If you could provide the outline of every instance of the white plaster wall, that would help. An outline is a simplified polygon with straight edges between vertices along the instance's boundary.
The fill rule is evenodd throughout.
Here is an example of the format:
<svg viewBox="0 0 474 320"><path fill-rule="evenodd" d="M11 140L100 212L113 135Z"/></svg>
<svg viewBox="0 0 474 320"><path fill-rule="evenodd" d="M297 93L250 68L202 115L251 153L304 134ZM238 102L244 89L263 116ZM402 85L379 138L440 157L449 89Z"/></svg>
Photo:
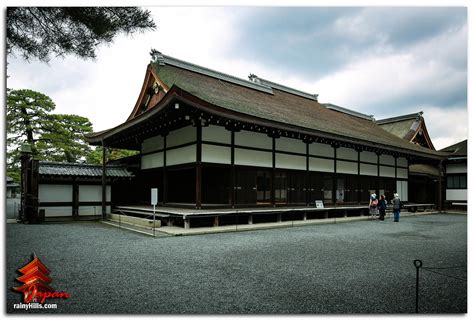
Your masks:
<svg viewBox="0 0 474 320"><path fill-rule="evenodd" d="M80 216L101 216L102 214L102 209L101 205L96 205L98 206L79 206L78 212ZM110 213L110 206L107 206L106 208L106 212L109 213Z"/></svg>
<svg viewBox="0 0 474 320"><path fill-rule="evenodd" d="M216 146L212 145L202 144L202 154L201 156L202 162L215 163L227 164L231 164L231 148L229 147Z"/></svg>
<svg viewBox="0 0 474 320"><path fill-rule="evenodd" d="M467 164L463 163L457 163L455 164L447 164L446 167L446 172L447 174L456 173L467 173Z"/></svg>
<svg viewBox="0 0 474 320"><path fill-rule="evenodd" d="M271 150L272 148L272 139L265 134L254 132L245 131L235 132L235 143L236 145L252 147L268 149Z"/></svg>
<svg viewBox="0 0 474 320"><path fill-rule="evenodd" d="M164 138L160 135L146 139L143 141L141 151L142 149L142 153L146 153L165 148L164 147Z"/></svg>
<svg viewBox="0 0 474 320"><path fill-rule="evenodd" d="M358 174L358 164L354 162L350 162L338 160L336 164L336 172L339 173L354 174Z"/></svg>
<svg viewBox="0 0 474 320"><path fill-rule="evenodd" d="M397 167L403 167L407 168L408 166L408 160L406 158L400 157L398 158L397 159Z"/></svg>
<svg viewBox="0 0 474 320"><path fill-rule="evenodd" d="M362 175L377 176L377 165L373 165L362 163L360 165L360 174Z"/></svg>
<svg viewBox="0 0 474 320"><path fill-rule="evenodd" d="M276 168L306 170L306 157L304 156L290 155L286 154L276 153L275 156L275 164Z"/></svg>
<svg viewBox="0 0 474 320"><path fill-rule="evenodd" d="M209 127L203 127L202 130L202 140L205 141L217 142L222 143L231 144L231 132L227 130L223 127L212 125L207 126Z"/></svg>
<svg viewBox="0 0 474 320"><path fill-rule="evenodd" d="M79 185L79 202L103 201L102 200L102 186L100 185ZM106 201L111 201L111 188L110 186L106 186Z"/></svg>
<svg viewBox="0 0 474 320"><path fill-rule="evenodd" d="M187 143L196 141L196 128L191 126L187 126L174 131L170 132L167 137L167 148Z"/></svg>
<svg viewBox="0 0 474 320"><path fill-rule="evenodd" d="M309 158L309 169L310 171L329 172L334 172L334 160L315 158Z"/></svg>
<svg viewBox="0 0 474 320"><path fill-rule="evenodd" d="M356 160L357 162L358 158L358 152L354 149L343 147L339 147L341 148L336 149L336 154L338 159Z"/></svg>
<svg viewBox="0 0 474 320"><path fill-rule="evenodd" d="M158 152L151 154L142 156L141 159L141 169L147 169L161 167L164 165L164 153L162 152Z"/></svg>
<svg viewBox="0 0 474 320"><path fill-rule="evenodd" d="M306 143L305 143L301 140L283 137L282 137L275 139L275 149L281 151L295 152L298 153L306 154Z"/></svg>
<svg viewBox="0 0 474 320"><path fill-rule="evenodd" d="M460 201L467 201L467 189L447 189L446 192L446 200L451 201L455 201L453 200Z"/></svg>
<svg viewBox="0 0 474 320"><path fill-rule="evenodd" d="M67 202L72 201L72 185L57 185L43 184L39 184L38 197L39 195L39 202Z"/></svg>
<svg viewBox="0 0 474 320"><path fill-rule="evenodd" d="M394 157L390 155L389 155L384 154L380 155L380 164L391 165L395 165L395 159Z"/></svg>
<svg viewBox="0 0 474 320"><path fill-rule="evenodd" d="M381 164L380 169L380 176L387 177L395 177L395 167L382 166Z"/></svg>
<svg viewBox="0 0 474 320"><path fill-rule="evenodd" d="M63 206L59 207L39 207L40 210L43 209L45 210L45 217L72 217L72 206Z"/></svg>
<svg viewBox="0 0 474 320"><path fill-rule="evenodd" d="M363 151L360 154L360 161L374 163L376 164L377 162L377 157L376 153L373 152Z"/></svg>
<svg viewBox="0 0 474 320"><path fill-rule="evenodd" d="M397 181L396 184L397 190L396 188L396 193L398 193L401 201L408 201L408 182L406 181Z"/></svg>
<svg viewBox="0 0 474 320"><path fill-rule="evenodd" d="M263 167L272 167L272 153L268 152L235 148L235 157L234 161L236 165L262 166Z"/></svg>
<svg viewBox="0 0 474 320"><path fill-rule="evenodd" d="M175 149L169 150L167 150L167 166L175 165L180 164L196 162L196 145L192 145L188 146Z"/></svg>
<svg viewBox="0 0 474 320"><path fill-rule="evenodd" d="M334 157L334 149L330 145L318 143L313 143L309 145L309 154L312 155L330 157Z"/></svg>
<svg viewBox="0 0 474 320"><path fill-rule="evenodd" d="M406 178L407 180L408 176L408 169L402 168L397 168L397 178Z"/></svg>

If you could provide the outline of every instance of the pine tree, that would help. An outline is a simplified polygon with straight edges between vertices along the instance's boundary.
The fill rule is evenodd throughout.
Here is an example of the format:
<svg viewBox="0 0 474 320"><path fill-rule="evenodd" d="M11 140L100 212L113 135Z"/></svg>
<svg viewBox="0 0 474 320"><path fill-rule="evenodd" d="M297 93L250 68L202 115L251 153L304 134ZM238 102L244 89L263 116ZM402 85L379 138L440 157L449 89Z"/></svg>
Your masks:
<svg viewBox="0 0 474 320"><path fill-rule="evenodd" d="M90 145L85 141L84 134L92 132L92 124L87 118L75 115L55 114L50 113L55 110L55 105L51 98L41 93L27 89L9 90L7 96L7 174L13 177L19 177L19 148L22 143L27 143L31 145L34 158L40 160L74 162L84 161L91 151Z"/></svg>
<svg viewBox="0 0 474 320"><path fill-rule="evenodd" d="M50 61L51 55L62 56L70 54L83 58L96 58L95 52L98 45L111 43L116 35L121 33L130 34L150 30L154 30L156 26L152 19L149 11L134 7L7 7L6 23L7 53L12 54L19 52L25 60L36 58L44 62Z"/></svg>

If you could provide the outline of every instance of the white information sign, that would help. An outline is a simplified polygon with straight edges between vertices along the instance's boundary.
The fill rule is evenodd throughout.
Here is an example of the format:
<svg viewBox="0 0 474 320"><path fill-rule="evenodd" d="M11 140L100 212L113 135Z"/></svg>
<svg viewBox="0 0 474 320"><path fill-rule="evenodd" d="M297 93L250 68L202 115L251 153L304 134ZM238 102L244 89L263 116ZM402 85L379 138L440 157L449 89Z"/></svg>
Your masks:
<svg viewBox="0 0 474 320"><path fill-rule="evenodd" d="M322 200L316 200L315 202L316 208L324 208L324 204Z"/></svg>
<svg viewBox="0 0 474 320"><path fill-rule="evenodd" d="M158 204L158 189L156 188L152 188L151 191L151 205L155 205L154 206Z"/></svg>

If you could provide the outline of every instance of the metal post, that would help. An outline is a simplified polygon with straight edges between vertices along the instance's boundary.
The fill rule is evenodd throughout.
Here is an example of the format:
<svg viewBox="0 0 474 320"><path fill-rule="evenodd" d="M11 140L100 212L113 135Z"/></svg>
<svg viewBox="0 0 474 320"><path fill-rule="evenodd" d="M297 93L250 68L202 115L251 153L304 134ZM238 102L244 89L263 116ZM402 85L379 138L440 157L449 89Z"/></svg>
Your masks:
<svg viewBox="0 0 474 320"><path fill-rule="evenodd" d="M106 214L106 164L106 149L103 139L102 142L102 190L102 219L105 221L107 217Z"/></svg>
<svg viewBox="0 0 474 320"><path fill-rule="evenodd" d="M418 309L419 291L419 270L422 266L422 261L417 259L418 260L414 260L413 262L416 268L416 283L415 302L415 313L418 313Z"/></svg>
<svg viewBox="0 0 474 320"><path fill-rule="evenodd" d="M157 206L153 205L153 235L155 238L155 220L156 222L155 217L155 207Z"/></svg>

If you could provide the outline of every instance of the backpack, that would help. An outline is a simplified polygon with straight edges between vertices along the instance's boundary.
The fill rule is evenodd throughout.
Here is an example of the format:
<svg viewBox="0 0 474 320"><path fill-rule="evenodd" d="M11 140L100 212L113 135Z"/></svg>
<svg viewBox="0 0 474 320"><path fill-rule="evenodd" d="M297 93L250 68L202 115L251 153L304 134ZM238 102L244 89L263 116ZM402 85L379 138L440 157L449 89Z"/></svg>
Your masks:
<svg viewBox="0 0 474 320"><path fill-rule="evenodd" d="M373 199L372 202L371 206L374 207L376 207L378 204L378 199Z"/></svg>

